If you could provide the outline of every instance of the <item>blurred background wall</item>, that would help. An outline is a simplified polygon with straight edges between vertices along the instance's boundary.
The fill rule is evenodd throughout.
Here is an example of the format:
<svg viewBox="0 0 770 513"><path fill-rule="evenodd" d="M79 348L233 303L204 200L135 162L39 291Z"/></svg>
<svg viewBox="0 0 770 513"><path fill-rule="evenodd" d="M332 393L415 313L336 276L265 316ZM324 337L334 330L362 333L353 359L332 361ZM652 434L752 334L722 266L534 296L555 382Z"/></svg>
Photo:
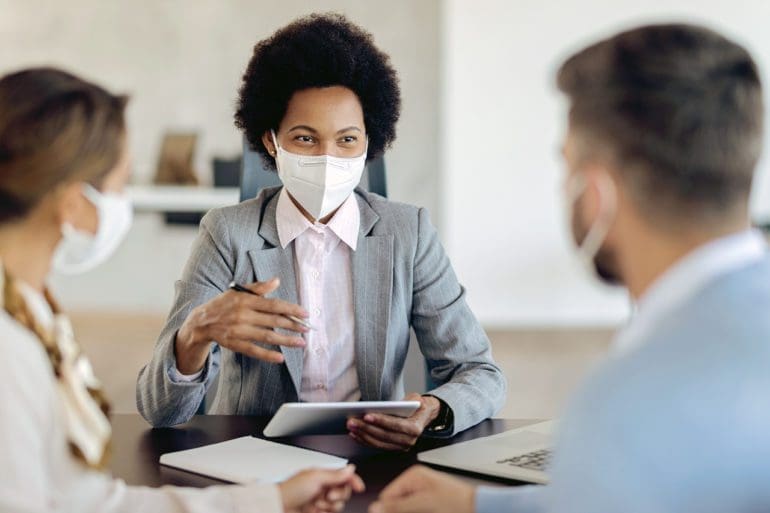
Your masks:
<svg viewBox="0 0 770 513"><path fill-rule="evenodd" d="M151 183L163 134L170 130L198 132L197 170L203 183L211 183L211 159L216 156L229 157L241 154L241 135L233 124L234 107L241 78L255 43L299 16L314 12L341 11L371 32L379 46L389 54L400 75L404 106L397 141L387 157L391 195L399 200L426 206L433 212L439 212L439 134L440 4L437 0L372 2L345 0L310 2L299 0L266 1L258 0L67 0L0 0L0 72L36 65L62 66L113 89L131 94L128 119L134 158L134 183ZM154 313L166 313L173 296L173 283L178 277L196 231L192 228L167 227L157 215L141 215L121 252L113 261L85 277L55 280L63 303L72 309ZM111 283L109 294L103 284Z"/></svg>
<svg viewBox="0 0 770 513"><path fill-rule="evenodd" d="M284 1L248 0L68 0L0 0L0 73L35 65L59 65L133 97L128 111L136 184L150 184L164 132L189 130L199 135L194 165L203 184L211 183L211 158L239 156L242 139L231 121L237 90L253 45L296 17L312 12L339 11L372 32L378 45L389 54L401 77L403 112L395 145L387 154L389 197L429 208L462 282L468 287L470 304L489 332L495 353L510 379L509 400L501 415L520 418L553 416L581 376L604 354L613 330L627 320L630 302L624 293L602 287L589 278L573 256L563 208L559 151L564 128L564 106L552 82L560 61L589 41L629 26L652 21L702 22L744 43L755 55L766 78L770 68L769 2L762 0L720 2L713 0L583 0L391 0L383 2L348 0ZM54 291L73 316L79 333L120 412L133 410L134 376L148 357L173 296L173 282L178 278L196 233L195 227L167 225L159 213L140 213L126 242L112 260L85 277L52 279ZM770 221L770 171L764 158L752 208L758 221Z"/></svg>
<svg viewBox="0 0 770 513"><path fill-rule="evenodd" d="M468 288L471 304L486 325L507 328L514 326L614 326L628 316L628 301L624 294L599 287L583 273L571 253L562 191L561 148L566 108L555 87L554 77L560 63L571 53L599 38L638 24L663 21L703 23L746 45L759 63L766 84L770 78L770 33L766 28L770 15L770 2L760 0L727 2L708 0L610 0L564 1L448 0L443 3L443 45L445 58L442 70L443 104L441 168L444 238L459 273ZM765 151L754 199L755 219L770 219L770 162Z"/></svg>

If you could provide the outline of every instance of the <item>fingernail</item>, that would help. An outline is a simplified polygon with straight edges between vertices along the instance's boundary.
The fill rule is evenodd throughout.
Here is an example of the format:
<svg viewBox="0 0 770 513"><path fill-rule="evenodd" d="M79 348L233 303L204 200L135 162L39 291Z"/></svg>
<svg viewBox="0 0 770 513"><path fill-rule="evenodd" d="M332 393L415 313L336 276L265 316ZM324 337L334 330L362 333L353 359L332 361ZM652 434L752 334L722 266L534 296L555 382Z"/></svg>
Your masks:
<svg viewBox="0 0 770 513"><path fill-rule="evenodd" d="M372 415L368 414L364 416L364 420L367 422L374 422L375 418Z"/></svg>
<svg viewBox="0 0 770 513"><path fill-rule="evenodd" d="M375 503L371 505L369 509L369 513L382 513L383 511L382 507L379 503Z"/></svg>

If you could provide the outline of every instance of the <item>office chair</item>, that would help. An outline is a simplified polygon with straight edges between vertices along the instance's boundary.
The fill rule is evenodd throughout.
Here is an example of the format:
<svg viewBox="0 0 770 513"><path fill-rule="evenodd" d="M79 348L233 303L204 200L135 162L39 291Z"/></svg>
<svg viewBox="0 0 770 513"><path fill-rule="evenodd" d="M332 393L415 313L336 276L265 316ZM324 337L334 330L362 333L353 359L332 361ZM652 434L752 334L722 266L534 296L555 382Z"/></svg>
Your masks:
<svg viewBox="0 0 770 513"><path fill-rule="evenodd" d="M242 163L242 158L240 154L232 158L220 157L213 157L212 162L214 187L240 187L240 179Z"/></svg>
<svg viewBox="0 0 770 513"><path fill-rule="evenodd" d="M243 156L241 168L241 190L240 201L253 198L265 187L280 186L281 182L276 172L266 168L261 154L254 151L250 148L248 141L243 137ZM361 186L369 191L387 197L386 179L384 158L381 156L367 163Z"/></svg>

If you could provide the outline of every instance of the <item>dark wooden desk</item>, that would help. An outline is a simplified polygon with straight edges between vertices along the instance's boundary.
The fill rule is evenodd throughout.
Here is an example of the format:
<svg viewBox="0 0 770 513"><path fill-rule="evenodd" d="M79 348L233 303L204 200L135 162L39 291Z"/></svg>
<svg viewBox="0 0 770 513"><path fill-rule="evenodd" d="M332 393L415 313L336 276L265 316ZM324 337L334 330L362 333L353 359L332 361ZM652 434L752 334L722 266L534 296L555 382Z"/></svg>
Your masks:
<svg viewBox="0 0 770 513"><path fill-rule="evenodd" d="M152 429L139 415L113 415L112 420L114 432L112 465L111 469L114 476L124 479L128 484L152 486L171 485L203 487L223 482L213 479L159 465L160 455L169 452L193 448L251 434L261 437L263 429L269 419L256 417L203 415L194 417L190 422L173 428ZM448 440L427 439L420 441L416 447L405 453L390 453L360 446L346 435L290 437L276 441L323 452L346 458L356 465L367 486L367 492L353 498L346 509L347 512L365 512L368 506L388 483L403 471L417 462L417 453L424 450L494 434L534 422L530 420L495 420L486 421ZM516 484L502 480L494 480L466 474L465 478L473 482L491 484L499 483Z"/></svg>

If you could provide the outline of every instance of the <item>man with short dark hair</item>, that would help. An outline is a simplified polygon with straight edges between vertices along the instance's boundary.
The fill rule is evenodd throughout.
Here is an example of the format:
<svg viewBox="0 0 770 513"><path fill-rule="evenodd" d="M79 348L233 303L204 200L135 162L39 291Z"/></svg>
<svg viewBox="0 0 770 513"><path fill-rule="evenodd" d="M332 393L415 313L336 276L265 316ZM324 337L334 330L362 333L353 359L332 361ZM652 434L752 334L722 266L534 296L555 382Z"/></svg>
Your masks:
<svg viewBox="0 0 770 513"><path fill-rule="evenodd" d="M762 91L756 65L744 48L709 30L688 25L657 25L629 31L595 44L571 57L558 72L558 86L570 100L569 129L564 148L573 231L582 257L607 281L625 284L638 306L631 324L618 335L611 358L580 390L562 421L548 486L507 489L473 488L455 479L420 467L410 469L385 490L370 513L399 513L423 511L497 513L526 511L654 513L770 511L770 261L763 235L751 230L748 208L753 172L760 154L763 131Z"/></svg>

